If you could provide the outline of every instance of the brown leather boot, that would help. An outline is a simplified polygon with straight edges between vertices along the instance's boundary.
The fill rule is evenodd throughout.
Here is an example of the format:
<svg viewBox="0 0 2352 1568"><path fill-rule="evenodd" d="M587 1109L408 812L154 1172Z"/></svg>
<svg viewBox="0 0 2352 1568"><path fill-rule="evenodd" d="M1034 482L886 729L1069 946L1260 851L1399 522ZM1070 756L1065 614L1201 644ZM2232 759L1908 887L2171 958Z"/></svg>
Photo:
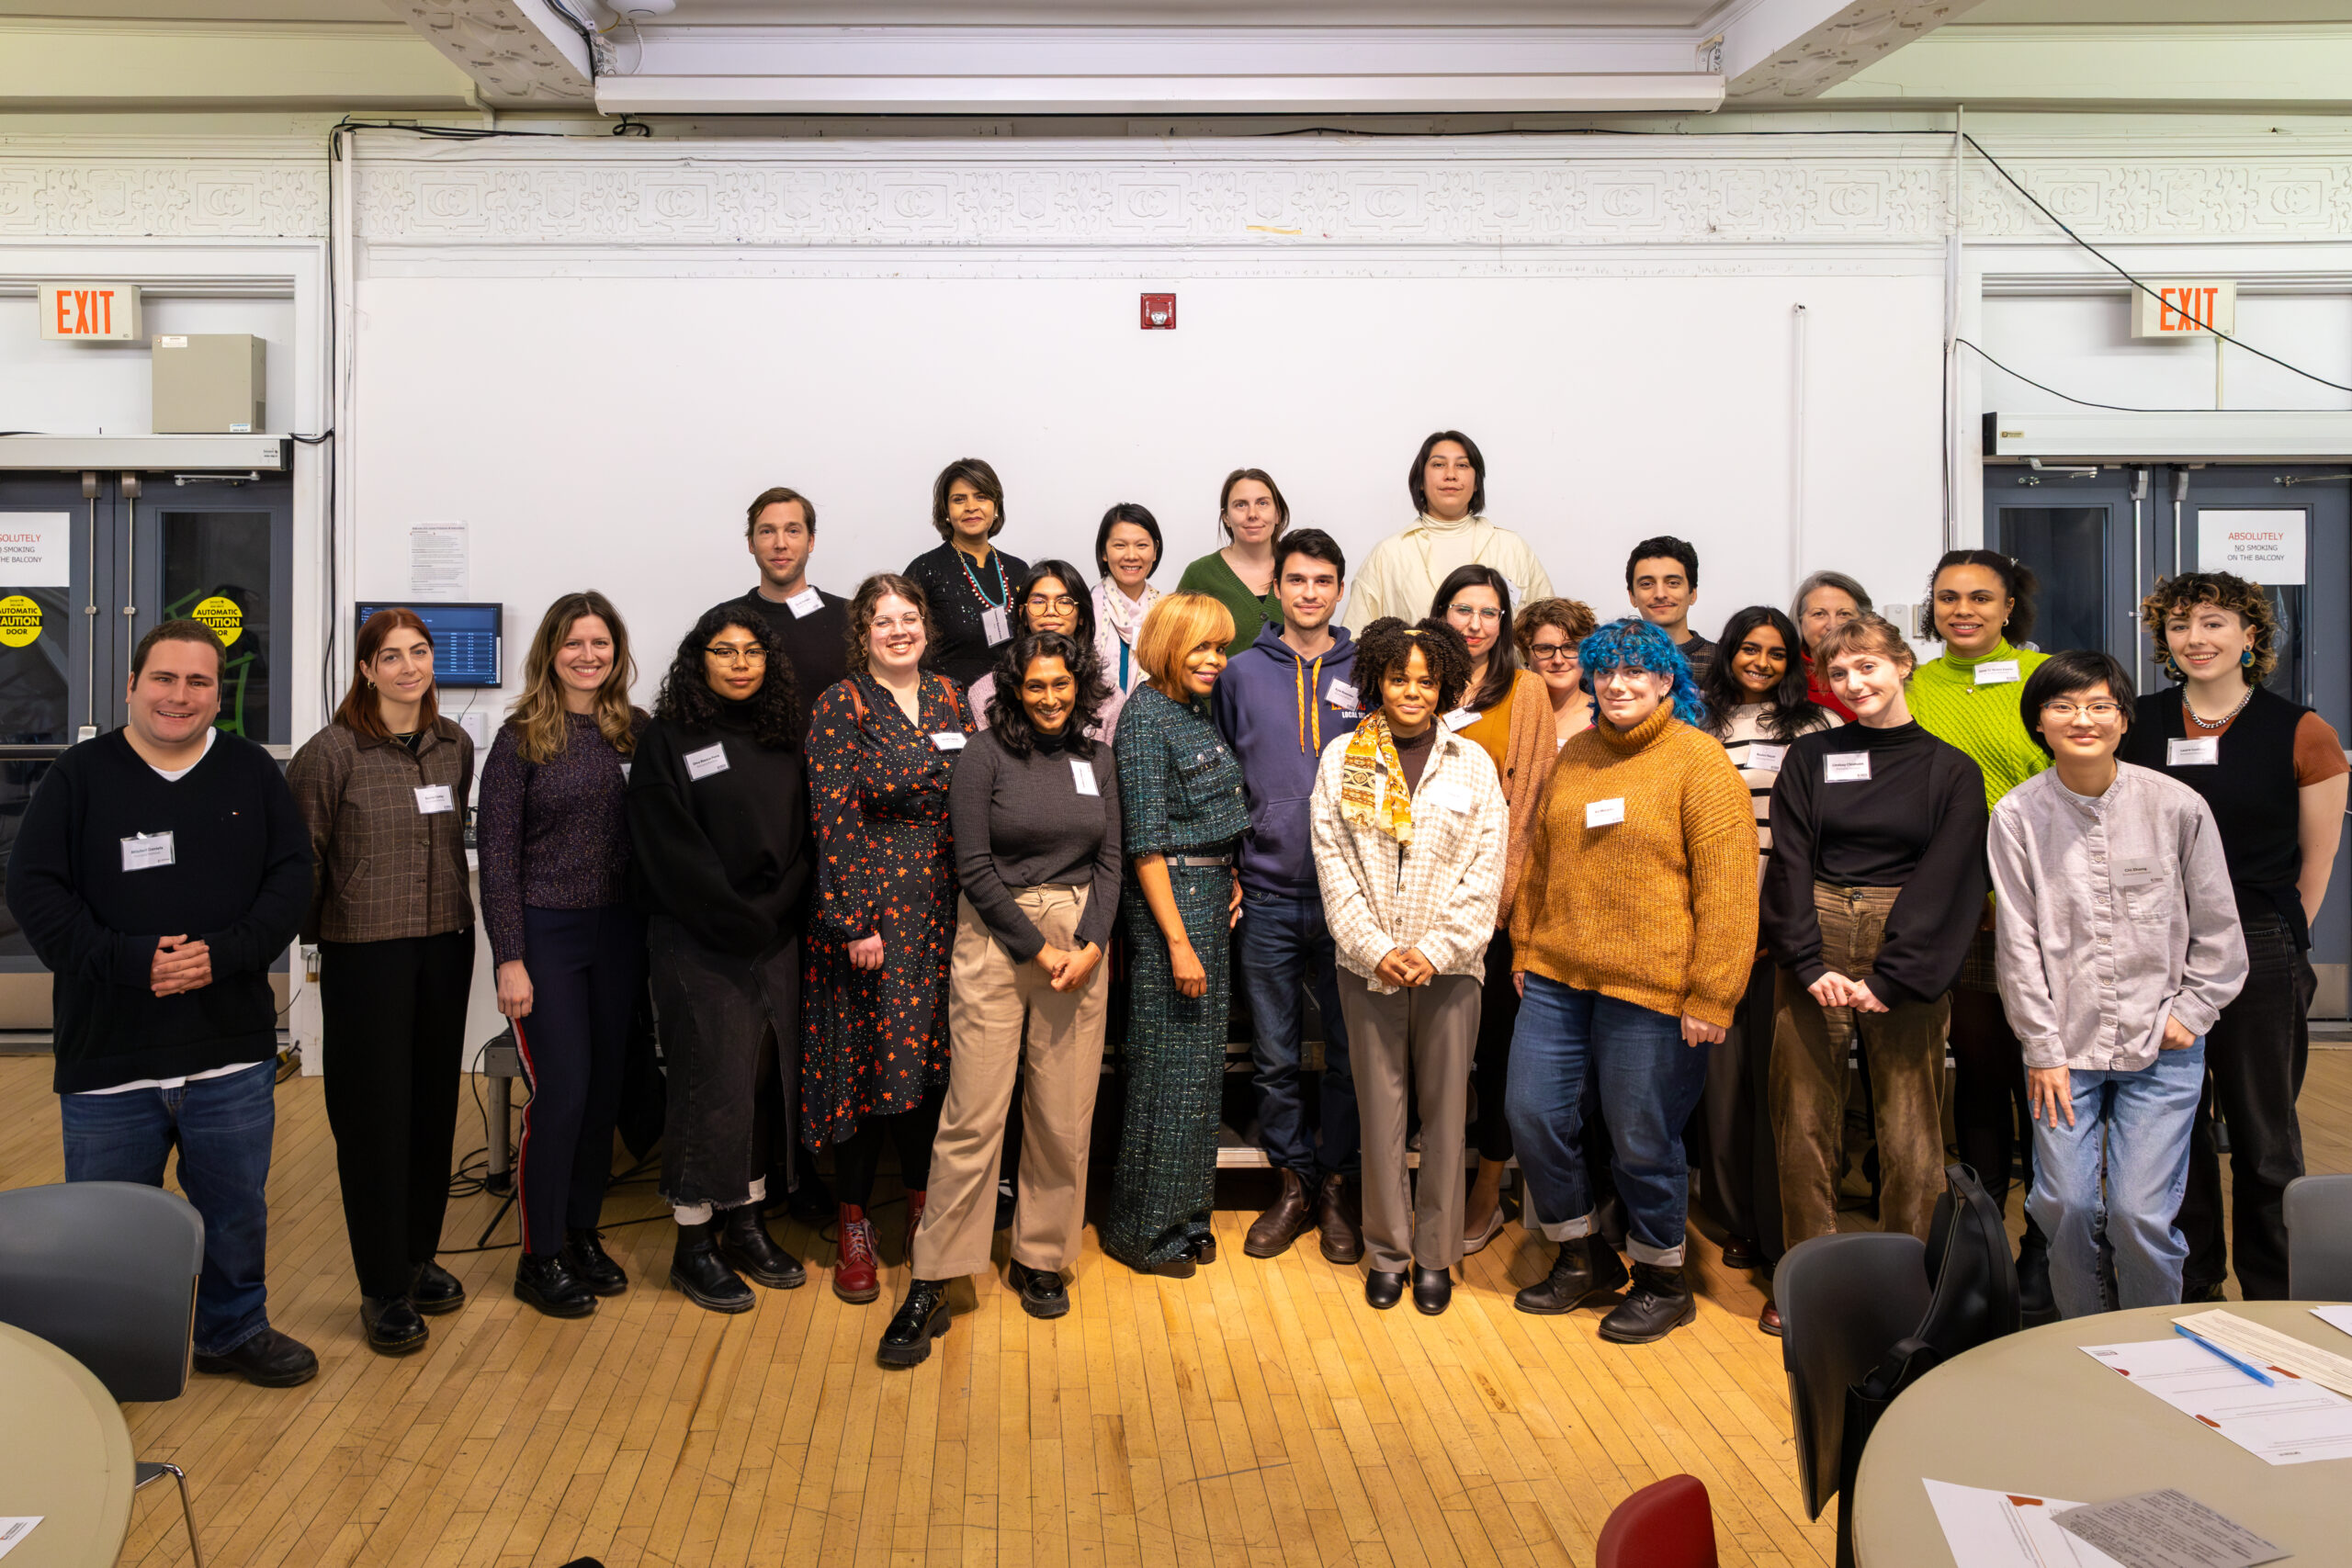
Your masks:
<svg viewBox="0 0 2352 1568"><path fill-rule="evenodd" d="M1362 1259L1363 1249L1362 1231L1357 1218L1351 1213L1346 1178L1334 1173L1323 1179L1317 1197L1315 1220L1320 1233L1320 1249L1325 1259L1335 1264L1351 1265Z"/></svg>
<svg viewBox="0 0 2352 1568"><path fill-rule="evenodd" d="M1271 1258L1283 1254L1314 1224L1313 1209L1304 1183L1296 1172L1286 1169L1281 1173L1282 1185L1279 1199L1250 1225L1245 1239L1245 1254L1254 1258Z"/></svg>

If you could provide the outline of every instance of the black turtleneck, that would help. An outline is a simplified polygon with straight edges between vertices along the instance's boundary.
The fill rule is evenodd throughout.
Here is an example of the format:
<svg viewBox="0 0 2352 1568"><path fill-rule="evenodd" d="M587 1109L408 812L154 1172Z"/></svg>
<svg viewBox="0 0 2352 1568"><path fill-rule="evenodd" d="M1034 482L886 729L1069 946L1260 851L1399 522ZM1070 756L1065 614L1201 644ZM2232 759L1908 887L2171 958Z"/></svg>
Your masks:
<svg viewBox="0 0 2352 1568"><path fill-rule="evenodd" d="M1418 736L1408 739L1396 736L1392 729L1391 739L1397 752L1408 795L1417 789L1427 763L1432 753L1438 726L1433 723L1425 727Z"/></svg>
<svg viewBox="0 0 2352 1568"><path fill-rule="evenodd" d="M1761 894L1762 931L1774 960L1809 987L1825 973L1814 885L1901 888L1887 921L1884 940L1867 983L1883 1002L1929 1001L1951 987L1979 923L1989 882L1984 849L1987 819L1981 770L1966 754L1912 722L1884 729L1855 724L1803 737L1791 743L1770 801L1772 845ZM1849 758L1868 758L1869 779L1831 778L1859 766Z"/></svg>
<svg viewBox="0 0 2352 1568"><path fill-rule="evenodd" d="M709 728L690 730L669 719L655 717L639 741L626 795L636 895L648 912L671 916L703 945L746 958L761 955L801 931L811 873L803 756L793 747L763 747L753 740L752 704L715 696L718 710ZM694 759L712 760L713 748L727 765L695 778Z"/></svg>

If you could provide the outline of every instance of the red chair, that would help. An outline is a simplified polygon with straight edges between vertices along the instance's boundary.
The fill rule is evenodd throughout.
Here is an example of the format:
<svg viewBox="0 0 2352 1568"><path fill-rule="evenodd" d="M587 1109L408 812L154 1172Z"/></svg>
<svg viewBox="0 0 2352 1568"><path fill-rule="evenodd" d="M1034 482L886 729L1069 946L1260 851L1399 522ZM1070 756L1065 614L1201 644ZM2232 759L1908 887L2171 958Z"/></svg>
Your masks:
<svg viewBox="0 0 2352 1568"><path fill-rule="evenodd" d="M1705 1485L1694 1475L1681 1474L1647 1485L1619 1503L1604 1525L1598 1540L1596 1568L1719 1568L1710 1500Z"/></svg>

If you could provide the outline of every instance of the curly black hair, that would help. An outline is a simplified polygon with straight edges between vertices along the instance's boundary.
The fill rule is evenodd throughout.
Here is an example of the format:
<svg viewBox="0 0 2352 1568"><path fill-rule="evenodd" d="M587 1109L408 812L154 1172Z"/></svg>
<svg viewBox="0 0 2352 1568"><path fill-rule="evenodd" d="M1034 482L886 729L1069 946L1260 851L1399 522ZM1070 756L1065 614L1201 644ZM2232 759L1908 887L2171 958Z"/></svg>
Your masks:
<svg viewBox="0 0 2352 1568"><path fill-rule="evenodd" d="M1449 712L1459 705L1468 685L1473 663L1465 641L1445 620L1430 616L1411 626L1396 617L1382 617L1367 626L1356 642L1355 663L1357 688L1374 706L1378 706L1386 674L1405 668L1414 649L1421 649L1430 671L1439 683L1439 712Z"/></svg>
<svg viewBox="0 0 2352 1568"><path fill-rule="evenodd" d="M993 686L988 705L988 723L1005 750L1020 758L1031 755L1036 735L1020 694L1029 665L1038 659L1060 659L1074 678L1078 692L1064 730L1064 746L1074 756L1091 758L1096 742L1086 734L1111 692L1096 668L1090 647L1062 633L1026 633L1012 641L993 667Z"/></svg>
<svg viewBox="0 0 2352 1568"><path fill-rule="evenodd" d="M722 701L707 683L704 651L719 633L733 626L753 633L766 654L764 680L752 699L753 742L763 748L798 750L801 740L799 700L793 666L776 631L763 615L748 614L738 604L722 604L707 611L680 642L670 669L665 672L654 705L654 717L690 732L707 731L716 723Z"/></svg>
<svg viewBox="0 0 2352 1568"><path fill-rule="evenodd" d="M1756 700L1740 682L1732 665L1740 647L1759 628L1769 628L1779 636L1789 659L1782 678L1765 701L1764 730L1776 741L1788 742L1821 725L1823 710L1810 700L1804 647L1794 624L1776 606L1750 605L1735 613L1725 623L1717 642L1717 653L1699 687L1709 717L1711 732L1724 739L1733 710Z"/></svg>

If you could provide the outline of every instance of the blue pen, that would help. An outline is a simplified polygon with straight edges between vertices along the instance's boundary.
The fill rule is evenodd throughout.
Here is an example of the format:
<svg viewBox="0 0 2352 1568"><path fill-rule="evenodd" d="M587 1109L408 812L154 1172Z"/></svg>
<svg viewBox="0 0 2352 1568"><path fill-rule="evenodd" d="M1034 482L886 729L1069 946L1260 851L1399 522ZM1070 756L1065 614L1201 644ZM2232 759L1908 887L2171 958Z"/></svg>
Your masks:
<svg viewBox="0 0 2352 1568"><path fill-rule="evenodd" d="M2176 1332L2213 1354L2244 1373L2267 1387L2277 1387L2275 1379L2244 1359L2190 1330L2184 1325L2175 1324Z"/></svg>

